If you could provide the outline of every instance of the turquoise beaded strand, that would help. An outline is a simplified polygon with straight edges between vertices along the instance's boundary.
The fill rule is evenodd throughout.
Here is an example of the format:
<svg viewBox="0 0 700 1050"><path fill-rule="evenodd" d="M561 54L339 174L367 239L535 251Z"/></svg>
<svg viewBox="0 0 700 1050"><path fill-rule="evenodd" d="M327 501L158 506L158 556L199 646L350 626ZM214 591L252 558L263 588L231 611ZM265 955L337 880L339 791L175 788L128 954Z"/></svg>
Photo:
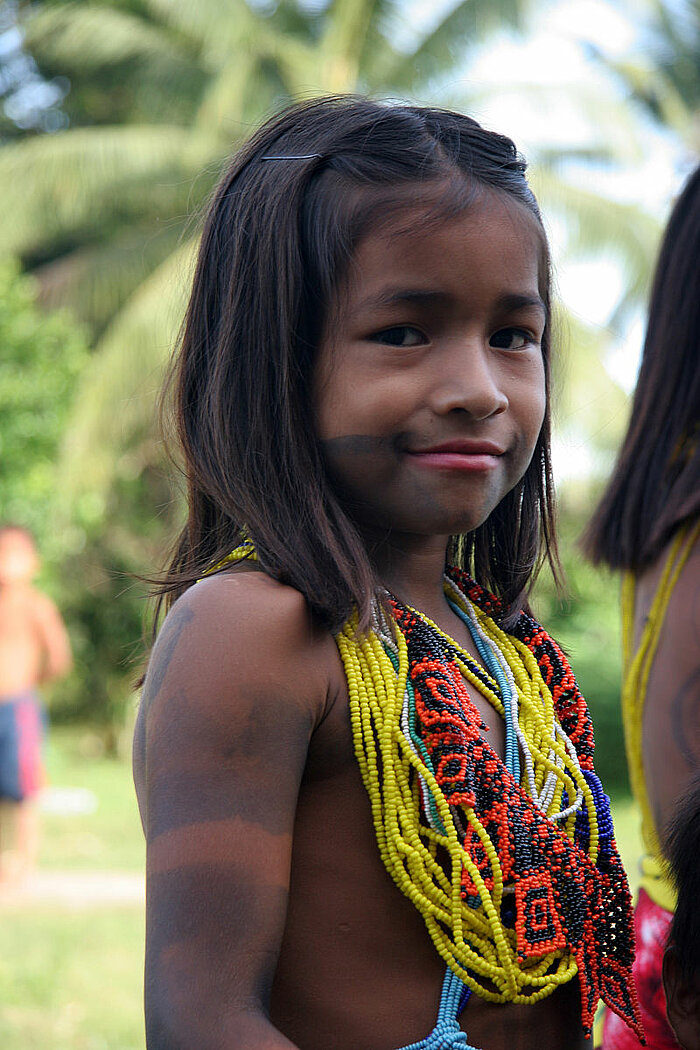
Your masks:
<svg viewBox="0 0 700 1050"><path fill-rule="evenodd" d="M429 1035L420 1041L401 1048L401 1050L479 1050L468 1042L466 1033L461 1029L458 1019L472 993L460 978L448 967L443 982L436 1025ZM514 725L513 708L514 694L495 649L495 643L484 637L460 607L448 599L448 604L466 625L481 657L492 678L496 680L500 689L506 727L506 747L505 766L517 780L520 776L520 767L516 729Z"/></svg>

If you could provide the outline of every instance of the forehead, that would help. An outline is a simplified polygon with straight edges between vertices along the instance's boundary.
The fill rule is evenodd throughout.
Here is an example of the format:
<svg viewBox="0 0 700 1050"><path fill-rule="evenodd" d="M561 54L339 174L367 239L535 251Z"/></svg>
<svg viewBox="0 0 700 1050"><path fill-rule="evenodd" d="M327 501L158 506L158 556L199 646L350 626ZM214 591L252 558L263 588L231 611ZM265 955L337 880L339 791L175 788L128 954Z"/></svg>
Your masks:
<svg viewBox="0 0 700 1050"><path fill-rule="evenodd" d="M344 283L344 296L353 298L393 284L405 285L438 283L448 291L485 291L498 289L504 293L515 291L546 299L547 267L546 241L540 222L531 210L511 196L500 191L478 187L461 207L446 208L441 197L416 204L409 199L395 203L385 218L358 240Z"/></svg>

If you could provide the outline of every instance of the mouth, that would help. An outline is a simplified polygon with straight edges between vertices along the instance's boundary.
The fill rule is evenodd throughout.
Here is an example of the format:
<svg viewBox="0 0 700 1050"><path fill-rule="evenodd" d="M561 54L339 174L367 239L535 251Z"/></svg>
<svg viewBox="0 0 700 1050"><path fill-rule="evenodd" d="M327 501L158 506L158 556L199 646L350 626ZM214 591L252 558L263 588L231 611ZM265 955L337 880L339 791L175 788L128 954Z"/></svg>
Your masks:
<svg viewBox="0 0 700 1050"><path fill-rule="evenodd" d="M405 455L409 456L417 465L430 469L454 470L470 472L483 472L492 470L497 466L499 457L503 455L505 450L493 442L465 440L455 440L424 448L407 449Z"/></svg>

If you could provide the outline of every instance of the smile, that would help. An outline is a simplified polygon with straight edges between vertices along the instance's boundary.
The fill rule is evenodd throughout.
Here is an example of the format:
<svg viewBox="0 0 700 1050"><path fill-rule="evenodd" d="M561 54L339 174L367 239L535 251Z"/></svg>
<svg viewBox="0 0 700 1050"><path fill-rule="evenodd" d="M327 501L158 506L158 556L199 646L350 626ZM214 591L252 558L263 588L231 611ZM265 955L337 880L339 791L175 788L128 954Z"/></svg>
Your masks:
<svg viewBox="0 0 700 1050"><path fill-rule="evenodd" d="M423 449L410 449L405 452L416 464L427 469L450 470L469 472L486 472L494 469L498 464L499 457L503 455L504 450L490 442L455 441Z"/></svg>

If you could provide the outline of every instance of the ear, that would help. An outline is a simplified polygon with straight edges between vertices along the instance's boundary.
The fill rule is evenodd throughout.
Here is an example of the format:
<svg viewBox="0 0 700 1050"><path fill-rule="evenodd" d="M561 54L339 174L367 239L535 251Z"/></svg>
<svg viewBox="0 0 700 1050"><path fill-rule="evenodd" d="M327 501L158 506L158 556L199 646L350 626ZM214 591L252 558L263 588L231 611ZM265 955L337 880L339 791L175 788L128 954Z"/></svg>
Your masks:
<svg viewBox="0 0 700 1050"><path fill-rule="evenodd" d="M664 952L662 971L668 1021L681 1047L685 1050L700 1050L700 975L696 974L690 979L685 978L680 969L677 951L675 945L670 945Z"/></svg>

